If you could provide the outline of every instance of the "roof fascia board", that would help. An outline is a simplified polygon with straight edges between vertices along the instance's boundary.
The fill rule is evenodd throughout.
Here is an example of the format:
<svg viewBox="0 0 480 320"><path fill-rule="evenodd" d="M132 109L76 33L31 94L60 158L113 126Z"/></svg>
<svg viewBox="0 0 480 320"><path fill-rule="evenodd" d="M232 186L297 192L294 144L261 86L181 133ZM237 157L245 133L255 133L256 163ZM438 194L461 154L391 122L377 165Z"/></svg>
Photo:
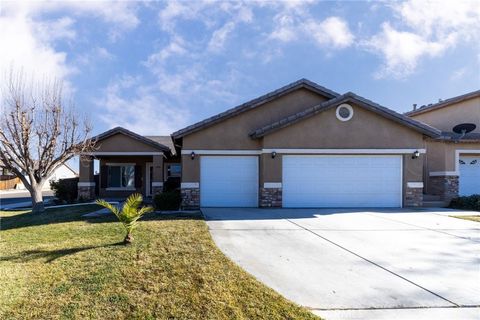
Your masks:
<svg viewBox="0 0 480 320"><path fill-rule="evenodd" d="M164 151L170 151L170 148L145 137L137 134L124 128L120 127L116 127L98 135L92 138L91 139L91 140L95 140L97 142L104 140L116 134L122 134L136 140Z"/></svg>

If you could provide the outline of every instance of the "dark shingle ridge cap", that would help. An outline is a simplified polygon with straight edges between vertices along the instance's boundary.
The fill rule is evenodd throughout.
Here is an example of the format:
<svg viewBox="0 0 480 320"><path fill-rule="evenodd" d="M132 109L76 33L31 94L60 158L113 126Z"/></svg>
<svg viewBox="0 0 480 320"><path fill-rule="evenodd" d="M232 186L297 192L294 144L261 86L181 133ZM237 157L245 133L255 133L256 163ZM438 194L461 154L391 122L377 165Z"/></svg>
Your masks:
<svg viewBox="0 0 480 320"><path fill-rule="evenodd" d="M406 112L407 113L403 113L408 116L412 116L424 113L445 107L455 103L457 103L474 98L479 97L480 97L480 90L476 90L465 94L450 98L434 104L418 108L418 109Z"/></svg>
<svg viewBox="0 0 480 320"><path fill-rule="evenodd" d="M218 114L208 118L182 129L172 133L172 137L175 139L179 138L219 122L223 120L234 116L257 107L273 100L279 97L298 89L303 88L311 90L330 99L339 96L339 93L333 91L307 79L303 78L294 82L275 90L237 106Z"/></svg>
<svg viewBox="0 0 480 320"><path fill-rule="evenodd" d="M91 138L91 140L96 140L94 141L98 142L119 133L123 134L141 142L162 150L163 151L170 151L172 150L168 147L164 145L150 139L144 136L138 134L122 127L118 126L104 132L98 135Z"/></svg>
<svg viewBox="0 0 480 320"><path fill-rule="evenodd" d="M260 138L272 132L290 125L329 109L330 108L339 104L351 101L369 110L379 114L389 119L418 131L430 137L437 137L441 135L441 131L422 122L410 118L360 96L359 96L352 92L348 92L340 96L304 110L273 123L258 129L250 133L251 138Z"/></svg>

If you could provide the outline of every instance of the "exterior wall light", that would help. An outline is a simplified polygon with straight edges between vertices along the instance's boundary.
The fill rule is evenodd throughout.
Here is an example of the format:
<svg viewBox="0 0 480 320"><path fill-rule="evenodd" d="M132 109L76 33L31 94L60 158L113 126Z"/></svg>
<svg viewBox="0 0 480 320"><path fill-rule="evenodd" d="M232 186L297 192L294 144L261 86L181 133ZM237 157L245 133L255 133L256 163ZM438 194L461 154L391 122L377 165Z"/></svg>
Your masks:
<svg viewBox="0 0 480 320"><path fill-rule="evenodd" d="M274 150L271 154L272 159L274 159L276 156L277 154Z"/></svg>
<svg viewBox="0 0 480 320"><path fill-rule="evenodd" d="M420 154L421 153L417 150L415 151L414 151L412 155L412 159L416 159L419 158Z"/></svg>
<svg viewBox="0 0 480 320"><path fill-rule="evenodd" d="M190 155L192 160L194 160L196 155L194 151L192 151Z"/></svg>

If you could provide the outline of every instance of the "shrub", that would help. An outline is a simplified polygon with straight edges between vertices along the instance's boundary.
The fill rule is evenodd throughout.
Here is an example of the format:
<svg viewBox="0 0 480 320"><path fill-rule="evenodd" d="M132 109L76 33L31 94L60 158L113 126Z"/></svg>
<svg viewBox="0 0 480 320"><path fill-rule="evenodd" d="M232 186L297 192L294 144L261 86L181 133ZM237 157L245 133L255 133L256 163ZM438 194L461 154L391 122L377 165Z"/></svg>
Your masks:
<svg viewBox="0 0 480 320"><path fill-rule="evenodd" d="M158 194L155 195L154 200L154 204L156 209L159 210L178 210L180 206L181 202L181 196L179 191L168 191L170 192L165 192Z"/></svg>
<svg viewBox="0 0 480 320"><path fill-rule="evenodd" d="M180 190L180 188L181 182L179 177L170 177L165 181L164 186L164 192L168 192Z"/></svg>
<svg viewBox="0 0 480 320"><path fill-rule="evenodd" d="M480 196L478 193L477 195L465 196L458 197L451 200L449 207L451 208L458 209L471 210L480 211Z"/></svg>
<svg viewBox="0 0 480 320"><path fill-rule="evenodd" d="M153 211L153 208L149 206L140 207L143 201L142 194L134 193L127 198L122 208L120 209L104 200L100 199L96 201L97 204L102 206L110 210L118 219L122 224L126 231L126 235L124 239L124 244L128 244L132 243L134 239L132 234L134 229L138 226L138 220L145 214Z"/></svg>
<svg viewBox="0 0 480 320"><path fill-rule="evenodd" d="M78 193L78 184L79 178L69 178L67 179L61 179L57 181L50 181L50 187L54 194L57 199L62 202L72 203L76 201Z"/></svg>

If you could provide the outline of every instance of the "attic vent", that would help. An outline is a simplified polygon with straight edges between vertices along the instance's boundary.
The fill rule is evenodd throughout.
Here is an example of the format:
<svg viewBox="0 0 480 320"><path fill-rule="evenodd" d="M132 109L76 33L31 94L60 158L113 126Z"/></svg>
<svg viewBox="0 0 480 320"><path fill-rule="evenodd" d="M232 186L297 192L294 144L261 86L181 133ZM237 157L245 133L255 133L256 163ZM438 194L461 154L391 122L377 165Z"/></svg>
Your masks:
<svg viewBox="0 0 480 320"><path fill-rule="evenodd" d="M353 116L353 108L348 104L342 104L336 108L336 117L341 121L346 121L350 120Z"/></svg>

